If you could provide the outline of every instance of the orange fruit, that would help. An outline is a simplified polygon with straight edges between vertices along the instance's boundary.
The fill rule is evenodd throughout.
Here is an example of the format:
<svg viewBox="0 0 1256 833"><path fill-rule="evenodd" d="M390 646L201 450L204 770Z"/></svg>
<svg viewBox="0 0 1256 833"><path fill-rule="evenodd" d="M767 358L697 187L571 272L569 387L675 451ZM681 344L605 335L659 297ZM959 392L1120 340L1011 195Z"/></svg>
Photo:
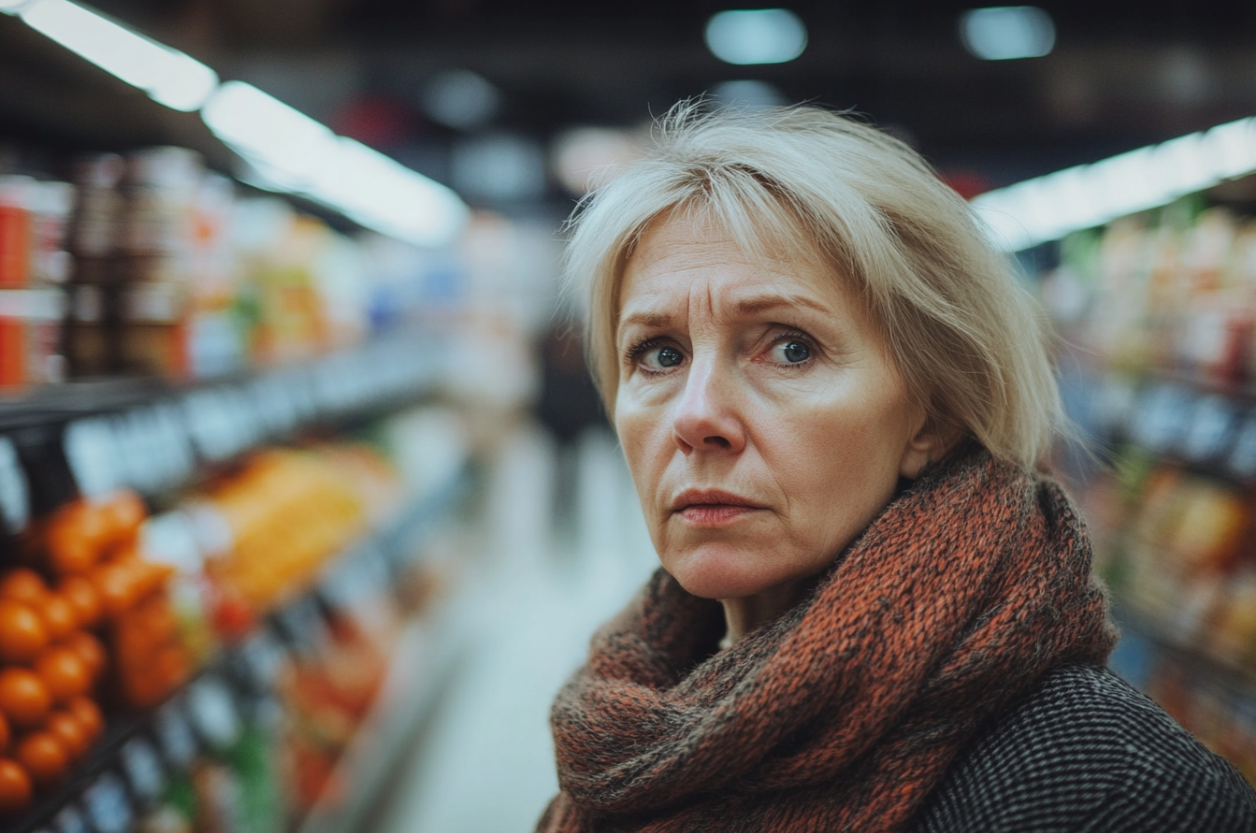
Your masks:
<svg viewBox="0 0 1256 833"><path fill-rule="evenodd" d="M0 671L0 711L14 727L22 729L35 727L42 724L51 710L52 704L51 694L39 676L27 669L15 667L7 667Z"/></svg>
<svg viewBox="0 0 1256 833"><path fill-rule="evenodd" d="M98 544L82 535L77 528L67 525L61 525L50 528L46 541L46 549L48 565L54 573L59 575L78 574L88 571L99 559L101 553Z"/></svg>
<svg viewBox="0 0 1256 833"><path fill-rule="evenodd" d="M50 716L46 725L47 732L52 735L60 742L67 752L71 760L76 759L88 749L91 741L85 728L73 714L65 711L55 712Z"/></svg>
<svg viewBox="0 0 1256 833"><path fill-rule="evenodd" d="M134 535L147 517L147 509L143 500L136 492L128 490L119 490L111 495L109 499L101 505L109 524L114 541Z"/></svg>
<svg viewBox="0 0 1256 833"><path fill-rule="evenodd" d="M29 604L9 598L2 598L0 602L0 659L5 663L17 664L26 663L35 658L50 641L48 630L44 621Z"/></svg>
<svg viewBox="0 0 1256 833"><path fill-rule="evenodd" d="M83 662L89 674L93 680L98 679L105 667L107 660L106 650L100 641L93 635L85 631L77 631L61 643L66 647L75 651Z"/></svg>
<svg viewBox="0 0 1256 833"><path fill-rule="evenodd" d="M65 598L57 594L50 594L41 606L40 610L50 639L55 642L67 637L77 629L79 625L75 610Z"/></svg>
<svg viewBox="0 0 1256 833"><path fill-rule="evenodd" d="M70 700L66 705L66 711L73 715L79 722L90 739L94 740L104 730L104 721L102 713L94 701L88 697L82 696Z"/></svg>
<svg viewBox="0 0 1256 833"><path fill-rule="evenodd" d="M49 593L48 586L40 575L30 568L20 567L6 571L0 578L0 598L13 599L30 603L37 603L43 600Z"/></svg>
<svg viewBox="0 0 1256 833"><path fill-rule="evenodd" d="M36 659L34 670L47 688L55 703L65 703L74 698L85 694L91 689L92 677L85 663L75 650L66 646L55 646L48 649Z"/></svg>
<svg viewBox="0 0 1256 833"><path fill-rule="evenodd" d="M103 612L103 603L100 594L90 581L80 575L72 575L62 579L57 588L57 593L68 602L75 613L79 627L93 627L99 622Z"/></svg>
<svg viewBox="0 0 1256 833"><path fill-rule="evenodd" d="M70 761L70 756L63 743L48 731L35 731L24 736L17 744L14 750L14 758L27 772L38 787L56 783L66 774Z"/></svg>
<svg viewBox="0 0 1256 833"><path fill-rule="evenodd" d="M11 734L8 723L1 715L0 717L0 753L4 752L7 748L11 739Z"/></svg>
<svg viewBox="0 0 1256 833"><path fill-rule="evenodd" d="M11 817L24 811L29 804L33 793L33 785L27 772L15 761L8 759L0 759L0 816Z"/></svg>
<svg viewBox="0 0 1256 833"><path fill-rule="evenodd" d="M99 567L92 572L92 580L102 599L106 613L111 616L116 616L131 607L138 598L138 588L131 562L122 563L112 562Z"/></svg>

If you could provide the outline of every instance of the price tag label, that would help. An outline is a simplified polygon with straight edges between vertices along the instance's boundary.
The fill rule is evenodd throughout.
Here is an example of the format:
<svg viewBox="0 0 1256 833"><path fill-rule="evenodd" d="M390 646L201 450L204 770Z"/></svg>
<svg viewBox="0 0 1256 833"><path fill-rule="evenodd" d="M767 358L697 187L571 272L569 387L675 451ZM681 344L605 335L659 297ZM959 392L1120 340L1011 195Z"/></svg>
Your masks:
<svg viewBox="0 0 1256 833"><path fill-rule="evenodd" d="M204 558L200 549L192 518L186 512L176 511L152 516L141 525L140 534L146 558L171 565L184 575L197 575L202 571Z"/></svg>
<svg viewBox="0 0 1256 833"><path fill-rule="evenodd" d="M86 816L97 833L130 833L135 817L134 810L129 801L122 778L114 772L106 772L97 778L83 793L82 802Z"/></svg>
<svg viewBox="0 0 1256 833"><path fill-rule="evenodd" d="M86 418L71 423L66 429L63 439L63 450L80 493L89 497L103 496L124 483L118 465L120 450L109 421L103 418Z"/></svg>
<svg viewBox="0 0 1256 833"><path fill-rule="evenodd" d="M178 769L182 769L188 766L197 753L197 744L182 700L172 700L159 709L154 722L154 729L162 753L170 764Z"/></svg>
<svg viewBox="0 0 1256 833"><path fill-rule="evenodd" d="M160 796L166 782L165 774L155 750L147 740L141 737L136 737L127 742L122 748L120 755L122 765L135 795L145 802L151 802Z"/></svg>
<svg viewBox="0 0 1256 833"><path fill-rule="evenodd" d="M1151 389L1141 398L1133 425L1132 436L1135 442L1152 451L1159 453L1166 453L1177 447L1185 431L1194 401L1189 391L1174 385L1161 385Z"/></svg>
<svg viewBox="0 0 1256 833"><path fill-rule="evenodd" d="M153 406L150 410L153 429L166 488L180 485L190 478L194 470L195 462L191 440L179 409L168 402Z"/></svg>
<svg viewBox="0 0 1256 833"><path fill-rule="evenodd" d="M256 690L265 691L272 689L276 678L285 661L285 653L273 636L266 630L261 630L239 648L237 654L241 671L247 678L249 685Z"/></svg>
<svg viewBox="0 0 1256 833"><path fill-rule="evenodd" d="M17 533L23 530L29 520L30 512L30 498L28 486L17 452L9 438L0 436L0 520L4 529L11 533Z"/></svg>
<svg viewBox="0 0 1256 833"><path fill-rule="evenodd" d="M83 813L75 804L71 803L62 808L53 819L49 829L54 833L91 833L88 823Z"/></svg>
<svg viewBox="0 0 1256 833"><path fill-rule="evenodd" d="M1237 432L1234 444L1228 460L1229 469L1236 475L1242 478L1251 478L1256 477L1256 413L1249 413L1243 420Z"/></svg>
<svg viewBox="0 0 1256 833"><path fill-rule="evenodd" d="M238 738L241 728L239 715L229 690L218 677L207 676L194 683L188 693L188 704L189 714L198 731L212 746L221 747L230 746Z"/></svg>
<svg viewBox="0 0 1256 833"><path fill-rule="evenodd" d="M1188 459L1195 461L1207 461L1220 455L1231 436L1236 422L1235 410L1227 398L1217 395L1208 395L1198 400L1183 445L1183 450Z"/></svg>

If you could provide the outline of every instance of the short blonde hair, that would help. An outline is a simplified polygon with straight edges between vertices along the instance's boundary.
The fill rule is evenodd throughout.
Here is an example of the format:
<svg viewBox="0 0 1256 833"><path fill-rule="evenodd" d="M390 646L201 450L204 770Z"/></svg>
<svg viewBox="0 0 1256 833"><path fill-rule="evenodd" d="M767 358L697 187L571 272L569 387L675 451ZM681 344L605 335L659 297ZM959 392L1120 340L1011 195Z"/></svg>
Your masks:
<svg viewBox="0 0 1256 833"><path fill-rule="evenodd" d="M1018 283L1011 259L993 249L969 205L939 178L919 154L888 134L843 115L808 105L751 112L704 113L693 103L681 102L659 123L653 148L614 179L585 198L573 213L566 255L566 281L584 295L590 365L608 412L613 418L619 373L615 342L623 269L645 229L656 219L676 212L699 214L729 233L748 253L782 252L821 256L862 298L909 390L936 423L961 428L998 457L1026 466L1040 465L1065 421L1048 353L1049 330L1037 304Z"/></svg>

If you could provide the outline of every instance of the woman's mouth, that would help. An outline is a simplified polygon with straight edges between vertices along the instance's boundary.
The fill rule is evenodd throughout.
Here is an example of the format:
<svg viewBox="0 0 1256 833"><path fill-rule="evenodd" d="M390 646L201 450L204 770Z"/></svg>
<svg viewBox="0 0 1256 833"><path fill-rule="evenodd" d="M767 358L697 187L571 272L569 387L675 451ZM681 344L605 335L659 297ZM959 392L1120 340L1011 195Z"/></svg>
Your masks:
<svg viewBox="0 0 1256 833"><path fill-rule="evenodd" d="M686 490L673 501L672 508L673 513L679 515L689 526L701 528L718 528L730 525L765 507L750 500L731 493L715 490Z"/></svg>

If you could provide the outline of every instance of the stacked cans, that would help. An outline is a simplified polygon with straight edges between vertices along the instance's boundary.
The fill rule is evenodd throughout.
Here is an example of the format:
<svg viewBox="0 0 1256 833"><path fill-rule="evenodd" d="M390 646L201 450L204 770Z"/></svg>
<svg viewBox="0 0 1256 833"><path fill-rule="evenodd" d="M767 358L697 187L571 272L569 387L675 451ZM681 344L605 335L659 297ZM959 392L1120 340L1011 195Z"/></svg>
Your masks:
<svg viewBox="0 0 1256 833"><path fill-rule="evenodd" d="M65 375L65 363L61 350L61 324L65 308L65 283L71 271L71 259L65 248L66 227L74 199L74 188L67 183L42 181L23 176L0 176L0 392L12 392L37 384L60 380Z"/></svg>

